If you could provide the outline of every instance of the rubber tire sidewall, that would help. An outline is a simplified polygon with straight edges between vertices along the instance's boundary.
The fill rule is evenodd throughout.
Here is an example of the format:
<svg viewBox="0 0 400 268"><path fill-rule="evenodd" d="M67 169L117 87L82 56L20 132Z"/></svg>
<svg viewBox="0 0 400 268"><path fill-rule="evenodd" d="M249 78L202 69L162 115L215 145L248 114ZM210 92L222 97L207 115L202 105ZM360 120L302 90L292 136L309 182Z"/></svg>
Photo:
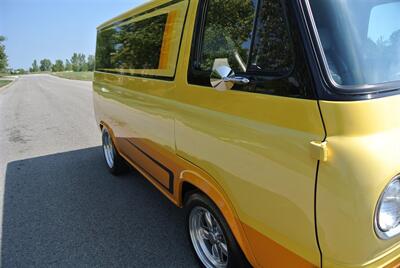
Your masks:
<svg viewBox="0 0 400 268"><path fill-rule="evenodd" d="M225 236L228 245L228 268L244 268L251 267L244 254L239 246L230 229L225 219L222 214L214 203L207 197L203 194L199 192L195 192L189 196L185 202L186 229L186 232L193 251L199 262L202 267L206 267L204 265L198 257L193 245L190 235L189 225L190 225L189 219L192 209L199 206L204 208L211 212L214 217L218 222Z"/></svg>
<svg viewBox="0 0 400 268"><path fill-rule="evenodd" d="M115 146L114 142L115 141L111 138L112 145L114 150L114 164L112 168L111 169L107 163L107 162L105 154L104 149L103 139L104 131L107 131L109 136L112 137L111 134L111 133L108 129L104 127L102 131L102 148L103 154L106 164L107 167L110 173L114 175L120 175L127 172L128 170L128 166L126 162L123 158L118 152Z"/></svg>

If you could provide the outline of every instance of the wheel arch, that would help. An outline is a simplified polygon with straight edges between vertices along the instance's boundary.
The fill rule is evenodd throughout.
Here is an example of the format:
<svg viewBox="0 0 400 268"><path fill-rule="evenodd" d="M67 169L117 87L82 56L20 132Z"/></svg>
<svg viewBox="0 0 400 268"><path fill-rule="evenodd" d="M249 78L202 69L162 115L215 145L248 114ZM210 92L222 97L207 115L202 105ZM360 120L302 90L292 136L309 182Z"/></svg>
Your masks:
<svg viewBox="0 0 400 268"><path fill-rule="evenodd" d="M174 201L179 207L184 207L185 195L193 191L200 192L210 199L218 208L225 219L239 245L247 259L253 267L259 267L252 250L242 225L231 201L221 186L217 183L215 179L199 168L181 159L180 163L174 169L176 177ZM116 142L114 133L111 127L105 121L100 121L99 124L100 129L107 128L118 152L120 152L120 148Z"/></svg>
<svg viewBox="0 0 400 268"><path fill-rule="evenodd" d="M103 121L100 121L99 126L99 127L102 132L105 127L108 131L110 135L113 142L115 148L120 155L121 153L121 149L120 151L119 145L116 141L116 137L113 130L108 124Z"/></svg>
<svg viewBox="0 0 400 268"><path fill-rule="evenodd" d="M186 199L191 192L200 192L210 199L217 207L225 219L235 238L249 262L255 267L259 266L251 249L251 247L240 221L231 201L227 196L225 192L219 184L207 174L201 174L198 172L191 170L185 170L180 173L177 192L178 198L178 203L182 208L185 204L185 197Z"/></svg>

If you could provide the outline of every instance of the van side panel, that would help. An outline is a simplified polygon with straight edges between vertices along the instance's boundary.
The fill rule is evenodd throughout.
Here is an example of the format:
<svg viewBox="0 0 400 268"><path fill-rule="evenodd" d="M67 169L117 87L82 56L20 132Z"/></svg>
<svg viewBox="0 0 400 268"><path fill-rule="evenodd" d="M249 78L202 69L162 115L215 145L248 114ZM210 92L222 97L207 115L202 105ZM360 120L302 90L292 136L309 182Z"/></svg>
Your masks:
<svg viewBox="0 0 400 268"><path fill-rule="evenodd" d="M192 34L198 0L192 0L187 18L175 79L144 78L148 75L168 76L171 70L129 70L122 75L96 71L94 85L94 100L97 120L112 130L114 141L119 152L175 204L182 205L181 187L183 182L189 182L207 194L219 207L250 262L255 266L267 267L276 263L276 256L287 256L280 262L281 267L307 267L318 266L320 262L314 227L314 188L317 160L311 157L309 143L314 140L322 141L324 134L317 102L310 100L299 100L256 94L252 95L234 91L219 93L207 88L187 85L187 74ZM164 60L170 61L168 50L173 48L164 43L162 47L160 67L166 66ZM155 9L169 1L153 1L137 11L146 13L146 8ZM174 20L174 14L169 10L168 20ZM163 38L171 38L167 28ZM120 19L127 19L130 14L121 15Z"/></svg>
<svg viewBox="0 0 400 268"><path fill-rule="evenodd" d="M173 155L175 154L174 119L174 109L173 98L175 87L174 80L184 24L187 12L188 0L167 1L150 2L150 3L128 12L98 28L98 48L96 54L96 71L93 84L95 109L98 123L103 124L112 130L115 144L119 152L133 164L141 167L143 172L173 200L174 186L174 180L171 170L151 155L150 150L146 145L148 140L153 145ZM153 53L150 61L145 53ZM143 42L149 46L143 47L140 42Z"/></svg>
<svg viewBox="0 0 400 268"><path fill-rule="evenodd" d="M120 152L140 166L143 166L152 177L157 178L159 183L168 189L171 179L166 169L149 158L146 148L142 148L137 145L137 141L144 140L150 140L158 146L174 154L175 150L174 127L174 119L173 106L168 100L173 91L173 83L167 81L151 80L140 78L134 78L101 73L95 73L94 92L96 115L99 123L103 122L112 130L115 139L116 145Z"/></svg>
<svg viewBox="0 0 400 268"><path fill-rule="evenodd" d="M176 136L177 154L210 174L230 199L237 214L244 226L249 226L247 235L260 266L268 267L273 257L268 258L263 237L267 237L281 246L293 255L304 260L308 267L320 266L320 255L315 235L314 214L314 195L317 160L311 157L310 141L323 141L325 134L317 101L281 97L243 92L233 90L220 92L208 87L197 86L188 84L187 79L195 18L198 1L191 1L188 20L184 37L184 49L182 53L180 71L177 76L176 105ZM250 230L254 230L262 236L253 235Z"/></svg>
<svg viewBox="0 0 400 268"><path fill-rule="evenodd" d="M259 101L242 96L238 97L235 93L220 94L206 100L202 98L204 88L198 89L186 85L182 100L185 104L178 106L181 110L177 113L176 134L178 154L209 173L229 196L241 221L252 228L315 265L319 265L319 252L315 236L314 213L314 191L317 160L312 158L310 142L322 140L324 136L322 126L318 135L315 122L321 122L317 104L310 101L299 103L284 100L284 98L257 96ZM263 238L250 235L249 238L255 238L250 243L260 259L265 260L260 241ZM285 117L280 125L276 116L283 113ZM252 114L252 111L265 111L259 114ZM309 132L302 127L308 123Z"/></svg>
<svg viewBox="0 0 400 268"><path fill-rule="evenodd" d="M129 139L132 144L128 144L128 139L122 138L116 138L112 128L108 124L101 120L101 118L108 118L99 112L101 105L101 97L95 92L95 105L99 122L100 125L109 129L118 151L124 158L168 198L176 205L182 207L184 200L183 190L182 188L184 183L189 183L207 195L217 206L227 221L234 235L249 261L254 267L258 267L240 221L229 198L221 188L209 174L191 163L178 156L173 152L156 144L147 138L141 139L131 138ZM162 163L161 165L171 171L173 179L172 192L162 184L161 186L159 177L154 177L149 173L156 172L152 169L146 170L144 165L138 164L143 155L139 154L135 147L140 148L149 156L147 160L154 159L154 163Z"/></svg>

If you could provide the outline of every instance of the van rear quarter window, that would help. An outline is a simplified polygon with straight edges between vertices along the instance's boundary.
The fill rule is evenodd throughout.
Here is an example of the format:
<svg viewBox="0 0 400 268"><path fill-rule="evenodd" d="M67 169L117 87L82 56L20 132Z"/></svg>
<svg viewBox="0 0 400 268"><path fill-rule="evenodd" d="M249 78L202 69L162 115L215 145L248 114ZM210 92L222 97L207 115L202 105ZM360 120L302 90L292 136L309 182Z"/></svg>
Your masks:
<svg viewBox="0 0 400 268"><path fill-rule="evenodd" d="M141 21L129 23L121 25L98 32L96 59L96 70L113 69L159 69L160 57L163 40L164 31L168 15L164 14L158 16L146 19Z"/></svg>

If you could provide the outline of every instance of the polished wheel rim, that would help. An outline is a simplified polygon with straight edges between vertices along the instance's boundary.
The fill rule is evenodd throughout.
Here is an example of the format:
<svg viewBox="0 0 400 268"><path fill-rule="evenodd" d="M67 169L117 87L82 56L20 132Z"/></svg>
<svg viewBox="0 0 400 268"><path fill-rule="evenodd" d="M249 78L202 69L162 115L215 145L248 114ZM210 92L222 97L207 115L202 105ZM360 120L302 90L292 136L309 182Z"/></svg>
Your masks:
<svg viewBox="0 0 400 268"><path fill-rule="evenodd" d="M104 130L102 139L103 141L103 147L105 158L107 163L110 168L113 168L114 164L115 151L113 145L112 140L107 130Z"/></svg>
<svg viewBox="0 0 400 268"><path fill-rule="evenodd" d="M228 249L225 237L220 225L210 211L202 207L195 207L191 212L189 218L189 228L191 240L197 254L201 261L207 268L222 267L227 267L228 261Z"/></svg>

